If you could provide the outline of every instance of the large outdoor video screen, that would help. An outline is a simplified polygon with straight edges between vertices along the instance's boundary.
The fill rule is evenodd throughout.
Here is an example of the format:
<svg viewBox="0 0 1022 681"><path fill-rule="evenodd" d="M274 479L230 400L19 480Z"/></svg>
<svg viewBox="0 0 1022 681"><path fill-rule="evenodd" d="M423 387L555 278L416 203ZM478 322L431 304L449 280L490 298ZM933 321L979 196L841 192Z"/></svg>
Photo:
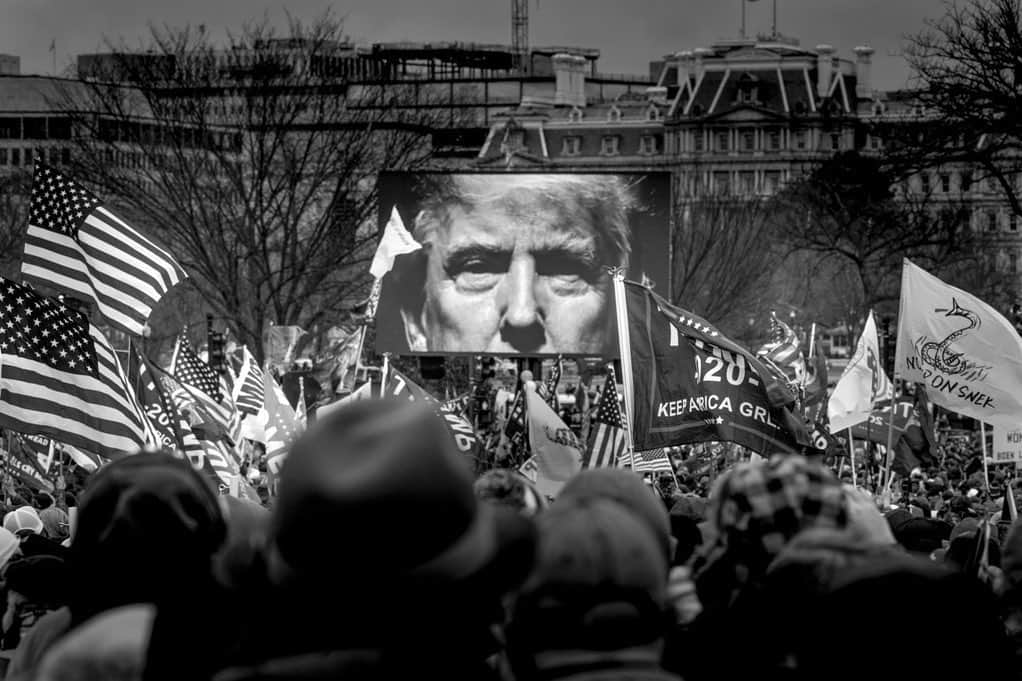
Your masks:
<svg viewBox="0 0 1022 681"><path fill-rule="evenodd" d="M385 275L376 320L376 350L397 355L454 354L615 357L618 353L611 270L625 268L629 280L653 282L656 291L667 294L669 275L670 182L668 173L627 174L601 173L586 174L521 172L459 173L384 173L380 179L380 233L396 209L402 224L423 248L397 258L393 270Z"/></svg>

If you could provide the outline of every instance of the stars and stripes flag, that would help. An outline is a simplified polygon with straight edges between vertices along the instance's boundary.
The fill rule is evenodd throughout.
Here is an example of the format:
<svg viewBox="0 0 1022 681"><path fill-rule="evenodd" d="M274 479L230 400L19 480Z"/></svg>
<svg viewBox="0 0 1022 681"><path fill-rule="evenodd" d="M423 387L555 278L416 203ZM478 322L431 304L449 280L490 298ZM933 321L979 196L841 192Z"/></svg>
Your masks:
<svg viewBox="0 0 1022 681"><path fill-rule="evenodd" d="M192 349L186 336L182 334L177 340L169 371L195 401L203 407L204 413L211 417L212 423L220 427L224 433L232 436L236 435L240 421L233 404L219 374L196 354Z"/></svg>
<svg viewBox="0 0 1022 681"><path fill-rule="evenodd" d="M517 393L509 412L507 420L501 434L500 446L511 456L519 456L524 457L528 452L528 447L525 393L524 388Z"/></svg>
<svg viewBox="0 0 1022 681"><path fill-rule="evenodd" d="M779 369L790 382L801 385L806 373L806 364L799 338L792 328L778 318L775 313L771 311L771 328L772 340L761 347L757 353L768 365Z"/></svg>
<svg viewBox="0 0 1022 681"><path fill-rule="evenodd" d="M28 227L26 234L22 266L22 281L33 286L43 286L72 297L92 302L111 325L131 334L141 335L152 310L170 288L186 278L186 274L173 257L108 210L96 196L50 166L37 162L35 166Z"/></svg>
<svg viewBox="0 0 1022 681"><path fill-rule="evenodd" d="M620 408L616 386L616 378L613 368L611 367L604 385L603 392L595 414L594 422L596 426L591 432L588 447L588 455L583 463L585 468L609 467L625 460L628 454L626 427L623 415Z"/></svg>
<svg viewBox="0 0 1022 681"><path fill-rule="evenodd" d="M242 350L243 354L240 368L234 383L234 389L233 398L238 411L247 415L256 415L263 406L264 396L264 379L262 370L248 348L244 346Z"/></svg>
<svg viewBox="0 0 1022 681"><path fill-rule="evenodd" d="M106 338L84 315L65 306L57 300L41 296L28 286L0 277L0 426L21 433L44 435L106 458L135 452L146 443L151 428L127 384L120 365Z"/></svg>
<svg viewBox="0 0 1022 681"><path fill-rule="evenodd" d="M556 412L559 408L556 391L562 374L562 359L558 357L551 372L545 384L543 393L546 401L551 408Z"/></svg>
<svg viewBox="0 0 1022 681"><path fill-rule="evenodd" d="M626 455L619 460L619 466L625 467L621 463L623 462L635 472L639 473L650 472L675 472L664 447L658 449L634 452L630 457Z"/></svg>
<svg viewBox="0 0 1022 681"><path fill-rule="evenodd" d="M301 426L280 385L268 373L264 372L266 387L264 394L264 408L266 413L265 440L266 461L269 472L273 475L277 475L293 440L301 431Z"/></svg>

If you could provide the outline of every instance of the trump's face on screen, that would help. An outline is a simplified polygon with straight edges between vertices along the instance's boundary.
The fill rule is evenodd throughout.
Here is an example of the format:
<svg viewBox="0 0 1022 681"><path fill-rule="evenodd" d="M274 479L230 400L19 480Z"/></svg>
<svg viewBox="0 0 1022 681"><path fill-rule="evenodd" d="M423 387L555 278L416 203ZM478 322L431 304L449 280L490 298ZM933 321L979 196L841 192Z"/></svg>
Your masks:
<svg viewBox="0 0 1022 681"><path fill-rule="evenodd" d="M415 224L415 236L423 245L420 260L422 290L417 303L401 310L408 344L413 352L472 352L486 354L602 354L614 344L612 278L608 269L627 266L629 251L627 214L631 199L619 179L606 175L508 175L454 175L443 178L436 195L425 201Z"/></svg>

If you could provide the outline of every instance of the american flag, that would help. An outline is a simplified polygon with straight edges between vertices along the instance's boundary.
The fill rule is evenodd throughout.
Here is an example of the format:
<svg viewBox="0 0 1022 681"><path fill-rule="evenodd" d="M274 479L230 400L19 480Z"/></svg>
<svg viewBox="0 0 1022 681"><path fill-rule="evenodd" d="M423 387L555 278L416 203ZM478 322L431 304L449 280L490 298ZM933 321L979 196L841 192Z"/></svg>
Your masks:
<svg viewBox="0 0 1022 681"><path fill-rule="evenodd" d="M0 277L0 426L19 432L44 435L106 458L134 452L145 444L149 430L146 419L128 387L122 369L106 338L84 315L68 308L57 300L43 297L29 287Z"/></svg>
<svg viewBox="0 0 1022 681"><path fill-rule="evenodd" d="M628 466L635 472L655 472L664 471L673 473L674 470L669 457L663 448L659 448L652 450L635 452L631 457L626 456L619 460L619 466Z"/></svg>
<svg viewBox="0 0 1022 681"><path fill-rule="evenodd" d="M97 197L53 168L37 162L35 166L28 226L21 272L23 282L35 286L44 286L76 298L94 302L103 316L114 326L131 334L140 335L153 308L168 290L187 276L171 255L154 244L107 209Z"/></svg>
<svg viewBox="0 0 1022 681"><path fill-rule="evenodd" d="M806 362L800 346L800 341L791 327L777 318L776 314L771 312L771 329L772 339L758 350L757 354L770 365L778 368L791 383L802 383L806 374Z"/></svg>
<svg viewBox="0 0 1022 681"><path fill-rule="evenodd" d="M584 463L584 468L611 467L628 455L625 422L618 403L615 374L612 367L608 374L594 420L596 428L591 431L588 457Z"/></svg>
<svg viewBox="0 0 1022 681"><path fill-rule="evenodd" d="M243 349L243 358L234 385L234 401L239 412L250 415L256 415L263 406L264 396L264 374L246 345Z"/></svg>
<svg viewBox="0 0 1022 681"><path fill-rule="evenodd" d="M502 433L502 444L512 456L520 456L525 453L528 448L528 433L525 410L525 390L523 385L523 389L519 391L512 405Z"/></svg>
<svg viewBox="0 0 1022 681"><path fill-rule="evenodd" d="M220 375L200 358L192 349L183 333L179 338L171 361L170 372L183 386L190 396L203 408L203 412L211 418L211 422L217 425L233 439L240 429L240 418Z"/></svg>
<svg viewBox="0 0 1022 681"><path fill-rule="evenodd" d="M544 386L544 396L546 401L556 413L559 408L556 391L558 385L562 374L562 361L559 356Z"/></svg>
<svg viewBox="0 0 1022 681"><path fill-rule="evenodd" d="M265 431L266 460L269 472L277 476L291 443L301 430L294 411L288 401L282 389L272 376L266 375L267 386L265 391L264 406L267 416Z"/></svg>

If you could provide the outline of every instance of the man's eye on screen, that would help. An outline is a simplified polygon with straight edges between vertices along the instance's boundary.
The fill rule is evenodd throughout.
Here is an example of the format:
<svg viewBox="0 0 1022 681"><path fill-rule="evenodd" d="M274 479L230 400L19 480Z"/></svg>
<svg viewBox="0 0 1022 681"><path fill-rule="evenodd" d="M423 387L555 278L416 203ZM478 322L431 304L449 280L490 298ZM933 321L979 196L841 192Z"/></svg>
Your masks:
<svg viewBox="0 0 1022 681"><path fill-rule="evenodd" d="M599 276L599 270L594 264L584 257L567 256L550 256L537 261L537 274L548 279L557 291L567 294L582 292L597 281Z"/></svg>
<svg viewBox="0 0 1022 681"><path fill-rule="evenodd" d="M467 290L478 291L486 290L496 285L499 279L508 270L508 258L499 256L474 256L454 260L446 267L449 276L458 286Z"/></svg>

